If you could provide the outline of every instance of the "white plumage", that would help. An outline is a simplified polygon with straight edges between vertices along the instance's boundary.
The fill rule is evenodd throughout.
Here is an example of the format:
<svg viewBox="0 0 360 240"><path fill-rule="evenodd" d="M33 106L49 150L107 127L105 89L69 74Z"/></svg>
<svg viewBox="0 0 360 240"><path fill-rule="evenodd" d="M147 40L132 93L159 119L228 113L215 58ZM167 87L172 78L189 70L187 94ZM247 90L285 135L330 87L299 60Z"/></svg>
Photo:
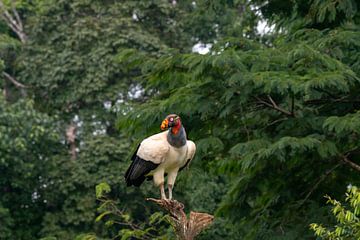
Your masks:
<svg viewBox="0 0 360 240"><path fill-rule="evenodd" d="M174 185L178 172L188 165L195 155L196 147L194 142L186 139L186 134L184 129L181 124L180 118L176 115L171 114L162 122L162 128L172 127L168 130L151 136L143 140L140 144L132 159L133 161L131 165L126 173L125 177L128 185L133 185L138 186L147 178L153 177L154 183L156 186L160 187L161 194L161 198L166 198L164 190L164 177L167 173L167 181L169 192L169 199L172 199L172 188Z"/></svg>

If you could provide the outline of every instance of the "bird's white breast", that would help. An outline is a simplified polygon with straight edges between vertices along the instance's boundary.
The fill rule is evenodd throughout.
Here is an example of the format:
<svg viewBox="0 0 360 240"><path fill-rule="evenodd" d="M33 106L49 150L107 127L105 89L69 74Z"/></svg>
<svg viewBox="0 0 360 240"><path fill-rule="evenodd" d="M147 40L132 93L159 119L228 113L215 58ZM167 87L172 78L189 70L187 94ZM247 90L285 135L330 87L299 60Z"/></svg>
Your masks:
<svg viewBox="0 0 360 240"><path fill-rule="evenodd" d="M186 162L187 145L185 145L179 148L176 148L172 146L170 146L170 150L168 153L167 160L162 163L161 165L163 165L165 172L172 171L170 170L177 169L183 166Z"/></svg>
<svg viewBox="0 0 360 240"><path fill-rule="evenodd" d="M188 151L189 143L188 143L181 147L177 148L169 144L167 140L167 132L164 132L157 134L143 140L137 152L138 156L143 159L160 165L155 169L151 171L148 175L152 175L156 172L160 172L167 173L177 171L186 164L187 160L192 157L186 156L192 151Z"/></svg>
<svg viewBox="0 0 360 240"><path fill-rule="evenodd" d="M152 175L156 172L161 172L165 173L176 172L183 166L186 164L187 145L182 146L184 147L176 148L174 147L169 144L169 150L166 155L165 160L155 169L151 171L148 175Z"/></svg>

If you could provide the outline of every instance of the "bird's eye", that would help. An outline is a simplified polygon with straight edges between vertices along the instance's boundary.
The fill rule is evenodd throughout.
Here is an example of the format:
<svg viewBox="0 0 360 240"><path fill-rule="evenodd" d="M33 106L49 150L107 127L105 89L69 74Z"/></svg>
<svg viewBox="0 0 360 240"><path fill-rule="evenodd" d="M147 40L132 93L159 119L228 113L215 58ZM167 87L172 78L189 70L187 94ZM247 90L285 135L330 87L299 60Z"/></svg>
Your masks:
<svg viewBox="0 0 360 240"><path fill-rule="evenodd" d="M170 121L173 122L174 118L173 119L171 116Z"/></svg>

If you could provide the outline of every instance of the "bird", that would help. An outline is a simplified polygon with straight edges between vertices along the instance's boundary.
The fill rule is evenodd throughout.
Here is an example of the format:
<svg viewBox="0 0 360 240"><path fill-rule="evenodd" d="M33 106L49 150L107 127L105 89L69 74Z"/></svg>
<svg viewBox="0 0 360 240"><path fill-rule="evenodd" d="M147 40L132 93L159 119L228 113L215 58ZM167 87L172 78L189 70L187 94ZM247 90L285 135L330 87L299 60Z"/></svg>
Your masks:
<svg viewBox="0 0 360 240"><path fill-rule="evenodd" d="M196 150L196 146L194 142L190 140L187 140L187 134L179 116L176 114L169 114L162 122L160 128L163 131L159 133L146 138L139 144L131 159L132 161L125 174L125 179L127 186L139 186L143 183L145 179L149 180L153 179L154 185L160 188L160 193L161 199L170 200L173 198L172 192L178 172L182 170L189 165L195 154ZM166 196L164 187L165 177L166 173L167 175L168 199Z"/></svg>

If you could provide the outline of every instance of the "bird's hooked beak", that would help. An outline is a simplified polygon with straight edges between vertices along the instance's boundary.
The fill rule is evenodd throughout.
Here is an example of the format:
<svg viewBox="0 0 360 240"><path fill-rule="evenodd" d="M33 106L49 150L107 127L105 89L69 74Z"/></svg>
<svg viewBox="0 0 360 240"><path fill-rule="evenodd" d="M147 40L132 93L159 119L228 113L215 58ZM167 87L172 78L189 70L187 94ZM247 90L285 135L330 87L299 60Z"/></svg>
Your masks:
<svg viewBox="0 0 360 240"><path fill-rule="evenodd" d="M160 130L165 130L169 128L169 124L168 119L167 119L163 120L163 121L160 127L162 129Z"/></svg>

